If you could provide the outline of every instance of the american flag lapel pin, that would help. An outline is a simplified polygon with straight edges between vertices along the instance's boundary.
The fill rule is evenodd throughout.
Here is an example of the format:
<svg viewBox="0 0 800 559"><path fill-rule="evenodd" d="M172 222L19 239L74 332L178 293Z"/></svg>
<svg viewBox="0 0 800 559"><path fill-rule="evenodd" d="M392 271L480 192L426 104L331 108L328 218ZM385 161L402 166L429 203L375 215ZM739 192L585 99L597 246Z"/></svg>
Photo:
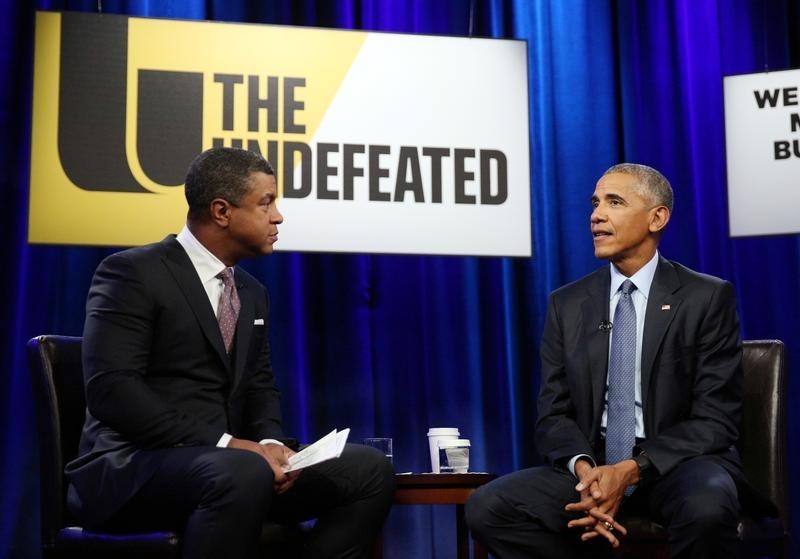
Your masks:
<svg viewBox="0 0 800 559"><path fill-rule="evenodd" d="M663 311L667 311L671 309L671 306L668 304L662 304L661 309Z"/></svg>

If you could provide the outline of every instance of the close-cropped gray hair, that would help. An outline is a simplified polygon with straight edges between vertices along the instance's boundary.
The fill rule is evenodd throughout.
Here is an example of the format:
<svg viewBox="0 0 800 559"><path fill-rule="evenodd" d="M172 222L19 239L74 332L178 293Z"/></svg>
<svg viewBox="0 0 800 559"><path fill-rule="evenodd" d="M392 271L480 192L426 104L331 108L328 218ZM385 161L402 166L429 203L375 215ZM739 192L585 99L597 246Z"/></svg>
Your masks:
<svg viewBox="0 0 800 559"><path fill-rule="evenodd" d="M637 179L636 186L640 194L655 205L664 205L672 212L674 201L673 191L669 182L664 175L654 168L642 164L628 163L622 163L613 166L606 171L603 176L613 173L619 173L631 176Z"/></svg>

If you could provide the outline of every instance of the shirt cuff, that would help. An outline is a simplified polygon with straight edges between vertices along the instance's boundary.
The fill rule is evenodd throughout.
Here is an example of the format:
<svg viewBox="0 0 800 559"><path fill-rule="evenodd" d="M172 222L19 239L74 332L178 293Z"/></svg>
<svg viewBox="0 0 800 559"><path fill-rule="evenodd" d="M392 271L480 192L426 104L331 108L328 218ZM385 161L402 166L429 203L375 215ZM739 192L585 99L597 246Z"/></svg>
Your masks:
<svg viewBox="0 0 800 559"><path fill-rule="evenodd" d="M222 448L226 448L233 437L229 433L224 433L219 440L216 446Z"/></svg>
<svg viewBox="0 0 800 559"><path fill-rule="evenodd" d="M263 439L259 441L259 444L265 445L266 444L276 444L281 446L285 446L282 442L275 439Z"/></svg>
<svg viewBox="0 0 800 559"><path fill-rule="evenodd" d="M591 463L592 467L596 467L596 463L591 456L584 454L579 454L570 459L567 464L567 468L573 476L578 477L575 473L575 465L579 459L585 459Z"/></svg>

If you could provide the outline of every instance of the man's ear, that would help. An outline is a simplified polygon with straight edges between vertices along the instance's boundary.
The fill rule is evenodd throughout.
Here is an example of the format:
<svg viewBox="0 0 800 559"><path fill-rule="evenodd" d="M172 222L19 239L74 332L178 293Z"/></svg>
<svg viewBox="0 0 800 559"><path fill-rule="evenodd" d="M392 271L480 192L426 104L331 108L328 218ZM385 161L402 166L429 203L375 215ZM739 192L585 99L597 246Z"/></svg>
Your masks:
<svg viewBox="0 0 800 559"><path fill-rule="evenodd" d="M224 228L228 226L231 212L231 205L227 200L220 198L216 198L211 201L209 209L210 213L211 221L219 226Z"/></svg>
<svg viewBox="0 0 800 559"><path fill-rule="evenodd" d="M670 211L666 206L660 205L651 209L649 229L652 233L660 232L665 228L671 216Z"/></svg>
<svg viewBox="0 0 800 559"><path fill-rule="evenodd" d="M660 232L664 229L669 221L671 215L670 210L665 206L661 205L651 209L649 229L652 233Z"/></svg>

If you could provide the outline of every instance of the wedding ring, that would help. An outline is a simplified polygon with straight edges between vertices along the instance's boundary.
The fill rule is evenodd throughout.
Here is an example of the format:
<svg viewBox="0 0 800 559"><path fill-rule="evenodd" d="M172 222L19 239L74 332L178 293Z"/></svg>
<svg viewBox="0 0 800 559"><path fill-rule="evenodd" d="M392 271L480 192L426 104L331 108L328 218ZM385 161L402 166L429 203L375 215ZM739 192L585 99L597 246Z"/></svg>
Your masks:
<svg viewBox="0 0 800 559"><path fill-rule="evenodd" d="M614 531L614 527L610 522L606 521L604 521L603 524L607 531L613 532Z"/></svg>

